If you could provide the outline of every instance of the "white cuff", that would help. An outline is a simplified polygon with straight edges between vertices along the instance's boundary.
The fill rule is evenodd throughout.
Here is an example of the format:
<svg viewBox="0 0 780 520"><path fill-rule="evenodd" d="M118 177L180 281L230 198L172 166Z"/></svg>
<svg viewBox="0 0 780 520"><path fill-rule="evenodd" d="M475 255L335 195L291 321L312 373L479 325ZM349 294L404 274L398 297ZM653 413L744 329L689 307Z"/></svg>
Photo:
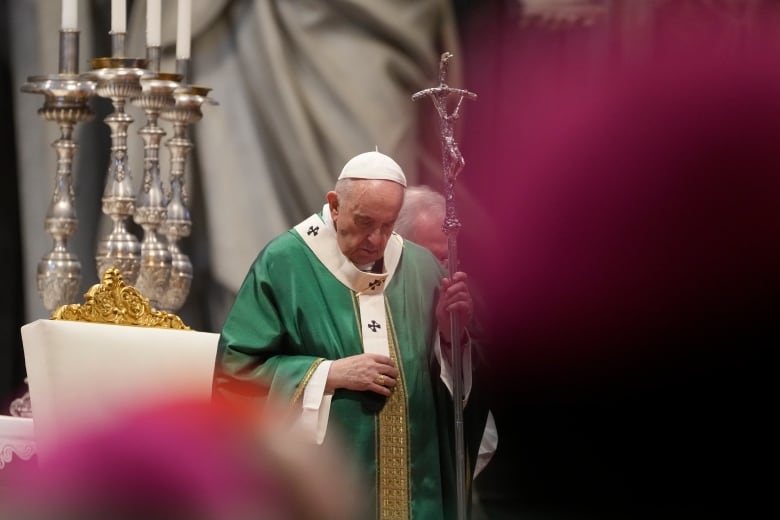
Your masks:
<svg viewBox="0 0 780 520"><path fill-rule="evenodd" d="M294 425L294 429L301 433L304 438L321 445L324 440L327 429L332 393L326 393L325 388L332 361L323 361L315 370L305 387L302 399L302 406L301 415Z"/></svg>
<svg viewBox="0 0 780 520"><path fill-rule="evenodd" d="M464 406L468 401L472 384L471 344L470 340L461 345L462 349L462 362L461 366L463 374L463 386L464 396L463 398ZM441 368L440 378L452 396L452 386L453 378L451 365L448 360L444 360L441 351L440 336L437 328L434 346L434 352Z"/></svg>

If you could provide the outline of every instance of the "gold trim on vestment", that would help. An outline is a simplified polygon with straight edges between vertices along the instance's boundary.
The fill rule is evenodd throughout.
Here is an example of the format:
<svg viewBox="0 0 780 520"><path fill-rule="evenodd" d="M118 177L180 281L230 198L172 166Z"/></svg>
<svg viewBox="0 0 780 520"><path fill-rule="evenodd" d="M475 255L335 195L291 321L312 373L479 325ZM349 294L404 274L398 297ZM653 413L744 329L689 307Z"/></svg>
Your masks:
<svg viewBox="0 0 780 520"><path fill-rule="evenodd" d="M325 361L325 358L318 358L310 367L297 387L295 392L292 397L290 404L291 407L295 405L302 395L304 391L306 386L316 370L323 361Z"/></svg>
<svg viewBox="0 0 780 520"><path fill-rule="evenodd" d="M360 311L358 305L359 293L352 290L350 290L352 294L352 301L353 311L357 326L361 343L361 346L363 343L363 336L362 323L360 315Z"/></svg>
<svg viewBox="0 0 780 520"><path fill-rule="evenodd" d="M115 268L111 268L104 271L101 283L94 285L84 294L84 304L69 304L58 307L52 314L51 319L86 322L184 330L191 330L177 315L153 309L148 299L143 296L136 288L126 284L119 270Z"/></svg>
<svg viewBox="0 0 780 520"><path fill-rule="evenodd" d="M408 520L410 516L410 481L409 474L410 464L407 399L404 374L397 343L397 337L386 295L385 297L385 310L388 320L388 341L390 355L399 371L397 382L385 404L378 414L376 419L377 443L376 449L377 459L377 499L378 519L383 520Z"/></svg>

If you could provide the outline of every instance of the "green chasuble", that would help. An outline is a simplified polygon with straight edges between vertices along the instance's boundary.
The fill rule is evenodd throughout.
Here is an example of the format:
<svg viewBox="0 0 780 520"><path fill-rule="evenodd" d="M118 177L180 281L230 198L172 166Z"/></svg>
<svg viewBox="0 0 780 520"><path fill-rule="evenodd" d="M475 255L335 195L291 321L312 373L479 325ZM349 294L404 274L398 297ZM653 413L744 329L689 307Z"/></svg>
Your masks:
<svg viewBox="0 0 780 520"><path fill-rule="evenodd" d="M402 375L390 398L369 392L336 389L331 402L327 441L332 431L354 456L373 495L366 507L370 518L416 519L423 520L448 519L456 517L455 473L453 468L452 405L449 393L439 379L439 371L432 349L437 331L434 313L436 291L445 272L430 251L404 240L395 268L384 290L385 330L361 322L359 292L346 286L320 260L304 239L316 237L335 242L335 235L316 215L270 242L258 256L241 287L224 326L219 343L214 382L215 397L233 399L263 397L299 404L307 381L320 362L364 353L363 334L386 334L390 352ZM470 404L464 412L471 473L487 409L469 413ZM375 282L369 283L366 290L373 289Z"/></svg>

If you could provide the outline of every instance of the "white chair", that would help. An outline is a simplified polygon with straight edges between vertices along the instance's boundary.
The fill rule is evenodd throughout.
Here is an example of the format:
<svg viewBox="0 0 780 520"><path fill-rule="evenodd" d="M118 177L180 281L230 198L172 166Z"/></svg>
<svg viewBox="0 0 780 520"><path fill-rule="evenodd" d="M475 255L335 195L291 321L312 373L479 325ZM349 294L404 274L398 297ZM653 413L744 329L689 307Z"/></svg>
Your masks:
<svg viewBox="0 0 780 520"><path fill-rule="evenodd" d="M107 270L101 283L92 287L86 295L84 304L63 306L55 311L53 319L34 321L21 328L39 462L45 458L47 450L59 437L98 425L102 422L118 418L120 414L162 402L183 399L210 399L218 334L188 330L177 316L152 309L136 289L125 284L117 270Z"/></svg>

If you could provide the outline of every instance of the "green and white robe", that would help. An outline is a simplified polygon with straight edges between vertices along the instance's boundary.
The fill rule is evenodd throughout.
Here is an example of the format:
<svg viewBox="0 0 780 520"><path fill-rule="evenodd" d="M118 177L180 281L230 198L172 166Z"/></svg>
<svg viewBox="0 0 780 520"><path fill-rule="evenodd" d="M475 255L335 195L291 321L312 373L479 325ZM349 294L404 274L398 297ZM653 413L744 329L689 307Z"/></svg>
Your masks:
<svg viewBox="0 0 780 520"><path fill-rule="evenodd" d="M215 396L250 398L267 394L268 399L285 400L302 409L298 427L308 431L314 441L327 442L325 432L335 428L337 441L346 445L365 474L361 475L375 493L368 507L370 518L416 519L425 520L454 518L456 509L455 479L452 428L452 406L446 363L442 369L434 309L437 289L445 272L430 251L392 234L385 251L383 274L359 271L340 251L326 205L321 215L315 214L268 244L256 259L240 289L220 336L215 375ZM331 395L323 393L329 361L366 352L384 353L394 359L401 375L389 399L374 393L339 389ZM474 404L464 409L469 465L472 472L488 409ZM471 385L469 345L464 346L464 386L467 396Z"/></svg>

